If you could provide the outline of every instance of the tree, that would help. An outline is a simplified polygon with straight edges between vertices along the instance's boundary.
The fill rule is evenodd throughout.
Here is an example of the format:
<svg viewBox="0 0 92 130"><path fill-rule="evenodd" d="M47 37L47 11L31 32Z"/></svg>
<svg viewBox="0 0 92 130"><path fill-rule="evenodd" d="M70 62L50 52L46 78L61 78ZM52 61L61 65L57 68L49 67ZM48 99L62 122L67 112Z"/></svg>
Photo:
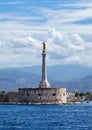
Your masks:
<svg viewBox="0 0 92 130"><path fill-rule="evenodd" d="M0 94L5 94L7 92L3 91L0 91Z"/></svg>
<svg viewBox="0 0 92 130"><path fill-rule="evenodd" d="M79 95L79 93L77 91L75 94L75 97L78 97Z"/></svg>
<svg viewBox="0 0 92 130"><path fill-rule="evenodd" d="M85 95L82 93L79 94L80 98L81 97Z"/></svg>

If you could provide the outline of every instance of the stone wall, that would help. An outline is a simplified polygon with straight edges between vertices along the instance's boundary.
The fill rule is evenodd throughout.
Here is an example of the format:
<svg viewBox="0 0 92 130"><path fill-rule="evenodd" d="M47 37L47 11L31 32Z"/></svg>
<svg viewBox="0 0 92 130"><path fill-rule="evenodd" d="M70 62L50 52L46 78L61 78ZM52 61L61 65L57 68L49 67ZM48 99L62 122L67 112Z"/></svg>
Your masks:
<svg viewBox="0 0 92 130"><path fill-rule="evenodd" d="M9 94L7 93L4 93L0 94L0 102L9 102Z"/></svg>
<svg viewBox="0 0 92 130"><path fill-rule="evenodd" d="M52 104L66 103L66 88L20 88L19 91L19 102L24 103L34 103L32 104L36 103L51 104Z"/></svg>
<svg viewBox="0 0 92 130"><path fill-rule="evenodd" d="M19 92L9 92L9 103L18 103L19 101Z"/></svg>

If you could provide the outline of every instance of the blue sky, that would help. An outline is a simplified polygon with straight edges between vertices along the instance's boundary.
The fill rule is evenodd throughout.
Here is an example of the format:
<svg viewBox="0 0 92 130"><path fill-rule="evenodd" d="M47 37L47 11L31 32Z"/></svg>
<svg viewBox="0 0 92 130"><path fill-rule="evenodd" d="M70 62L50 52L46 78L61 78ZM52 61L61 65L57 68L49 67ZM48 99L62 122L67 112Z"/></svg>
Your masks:
<svg viewBox="0 0 92 130"><path fill-rule="evenodd" d="M1 62L0 67L10 67L27 66L31 66L41 64L41 59L42 41L46 41L47 43L47 61L48 65L61 64L78 64L85 65L91 67L92 65L92 61L89 59L92 59L92 1L90 0L35 0L0 0L0 64Z"/></svg>

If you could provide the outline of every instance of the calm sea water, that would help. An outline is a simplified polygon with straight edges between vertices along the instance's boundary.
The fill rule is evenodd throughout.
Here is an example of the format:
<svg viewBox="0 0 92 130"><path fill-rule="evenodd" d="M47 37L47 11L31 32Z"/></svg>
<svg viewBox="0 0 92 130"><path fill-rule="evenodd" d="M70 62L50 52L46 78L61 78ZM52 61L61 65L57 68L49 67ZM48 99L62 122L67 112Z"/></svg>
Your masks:
<svg viewBox="0 0 92 130"><path fill-rule="evenodd" d="M0 105L0 130L92 130L92 104L83 104L81 105Z"/></svg>

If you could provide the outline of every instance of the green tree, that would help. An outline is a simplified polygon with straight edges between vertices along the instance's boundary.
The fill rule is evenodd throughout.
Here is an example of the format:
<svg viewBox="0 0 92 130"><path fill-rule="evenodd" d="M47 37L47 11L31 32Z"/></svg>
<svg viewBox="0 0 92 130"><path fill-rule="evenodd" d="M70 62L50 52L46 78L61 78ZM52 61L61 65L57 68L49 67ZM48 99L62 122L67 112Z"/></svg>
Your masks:
<svg viewBox="0 0 92 130"><path fill-rule="evenodd" d="M3 91L0 91L0 94L5 94L7 92Z"/></svg>
<svg viewBox="0 0 92 130"><path fill-rule="evenodd" d="M75 94L75 97L78 97L79 95L79 93L77 91Z"/></svg>
<svg viewBox="0 0 92 130"><path fill-rule="evenodd" d="M84 96L84 93L80 93L79 95L80 97Z"/></svg>

